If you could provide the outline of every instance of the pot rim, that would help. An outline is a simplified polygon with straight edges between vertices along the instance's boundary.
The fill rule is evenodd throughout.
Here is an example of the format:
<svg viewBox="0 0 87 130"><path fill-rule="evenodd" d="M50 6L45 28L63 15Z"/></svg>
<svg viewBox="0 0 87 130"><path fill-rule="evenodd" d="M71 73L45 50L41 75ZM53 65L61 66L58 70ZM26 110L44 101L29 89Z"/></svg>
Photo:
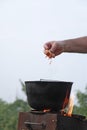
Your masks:
<svg viewBox="0 0 87 130"><path fill-rule="evenodd" d="M62 81L58 80L60 81L56 80L32 80L30 81L25 81L25 83L68 83L73 84L73 82L69 81Z"/></svg>

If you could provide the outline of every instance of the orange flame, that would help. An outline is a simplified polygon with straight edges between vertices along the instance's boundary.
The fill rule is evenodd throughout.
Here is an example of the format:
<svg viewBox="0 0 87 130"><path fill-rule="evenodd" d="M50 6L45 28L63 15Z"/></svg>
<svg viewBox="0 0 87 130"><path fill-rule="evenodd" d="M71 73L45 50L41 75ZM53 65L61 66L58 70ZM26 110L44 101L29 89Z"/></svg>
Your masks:
<svg viewBox="0 0 87 130"><path fill-rule="evenodd" d="M64 100L63 106L62 109L64 109L65 108L67 104L69 99L68 100L69 91L67 90L65 99Z"/></svg>
<svg viewBox="0 0 87 130"><path fill-rule="evenodd" d="M43 112L50 112L50 109L44 109Z"/></svg>
<svg viewBox="0 0 87 130"><path fill-rule="evenodd" d="M74 106L74 100L73 100L74 98L72 97L70 99L68 99L69 91L67 90L66 96L64 101L63 106L61 112L62 115L64 113L64 116L72 116L73 106ZM66 109L66 112L65 112L65 109ZM64 112L65 112L65 113Z"/></svg>
<svg viewBox="0 0 87 130"><path fill-rule="evenodd" d="M70 98L68 106L67 115L69 116L73 115L72 114L74 103L73 98Z"/></svg>

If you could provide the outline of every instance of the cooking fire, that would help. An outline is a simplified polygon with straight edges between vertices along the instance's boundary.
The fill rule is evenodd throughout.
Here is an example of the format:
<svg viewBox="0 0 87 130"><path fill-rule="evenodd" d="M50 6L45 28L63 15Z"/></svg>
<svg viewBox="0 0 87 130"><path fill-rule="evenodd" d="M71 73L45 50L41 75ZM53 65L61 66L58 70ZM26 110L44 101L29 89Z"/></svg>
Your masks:
<svg viewBox="0 0 87 130"><path fill-rule="evenodd" d="M26 87L27 97L29 105L33 108L31 111L27 112L21 112L19 113L18 126L18 130L87 130L87 120L85 116L74 114L72 114L74 104L73 99L74 98L70 98L70 94L71 90L72 82L52 81L27 81L26 83L25 81Z"/></svg>

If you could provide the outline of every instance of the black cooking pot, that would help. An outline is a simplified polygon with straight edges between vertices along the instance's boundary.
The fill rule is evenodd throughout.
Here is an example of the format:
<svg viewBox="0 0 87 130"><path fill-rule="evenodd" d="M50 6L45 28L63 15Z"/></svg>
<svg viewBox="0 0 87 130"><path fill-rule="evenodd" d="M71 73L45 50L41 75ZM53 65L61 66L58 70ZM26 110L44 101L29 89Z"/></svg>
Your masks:
<svg viewBox="0 0 87 130"><path fill-rule="evenodd" d="M27 81L25 82L26 88L26 92L29 105L33 108L37 110L40 110L49 109L53 111L58 111L64 108L65 108L68 103L71 89L72 83L73 82L57 81L48 81L42 80L44 81Z"/></svg>

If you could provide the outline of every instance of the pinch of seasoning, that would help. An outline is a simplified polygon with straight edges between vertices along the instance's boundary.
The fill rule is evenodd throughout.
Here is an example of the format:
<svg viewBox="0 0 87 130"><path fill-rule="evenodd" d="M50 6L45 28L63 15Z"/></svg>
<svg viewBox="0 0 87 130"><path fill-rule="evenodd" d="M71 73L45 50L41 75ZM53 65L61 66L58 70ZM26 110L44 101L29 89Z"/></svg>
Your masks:
<svg viewBox="0 0 87 130"><path fill-rule="evenodd" d="M53 53L49 50L45 50L45 52L44 52L47 57L51 58L55 58L55 54Z"/></svg>

